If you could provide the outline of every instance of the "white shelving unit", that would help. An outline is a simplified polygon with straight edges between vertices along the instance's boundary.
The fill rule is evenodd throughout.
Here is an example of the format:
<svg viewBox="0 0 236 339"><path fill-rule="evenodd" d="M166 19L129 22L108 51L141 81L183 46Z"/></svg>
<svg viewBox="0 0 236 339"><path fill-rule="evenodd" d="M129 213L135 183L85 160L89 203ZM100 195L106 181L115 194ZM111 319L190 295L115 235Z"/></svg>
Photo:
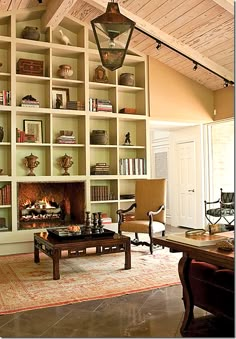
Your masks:
<svg viewBox="0 0 236 339"><path fill-rule="evenodd" d="M48 29L43 33L41 22L43 8L4 13L0 13L0 61L2 65L0 69L0 92L5 90L11 92L11 102L7 105L0 105L0 125L4 130L4 137L0 145L0 169L4 170L0 178L0 189L9 183L11 188L10 205L0 205L0 255L33 251L33 234L37 229L18 230L18 183L31 182L37 183L58 182L84 182L85 192L85 210L93 212L101 211L108 214L112 218L113 224L117 222L116 209L125 207L131 203L132 199L120 199L120 195L134 193L135 181L141 178L149 178L149 142L147 133L148 113L147 90L147 64L145 56L141 56L134 53L127 54L123 67L113 72L106 70L108 79L107 83L94 82L94 73L97 66L101 64L98 52L89 27L85 26L73 17L66 17L54 31ZM24 130L24 120L42 120L42 143L18 142L16 138L16 129ZM59 109L53 108L52 99L52 91L55 87L69 92L69 100L78 101L85 106L83 110ZM44 69L42 76L18 74L16 66L19 58L43 61ZM141 175L137 174L121 175L120 170L120 161L124 158L143 158L145 162L145 174ZM112 112L90 112L89 107L89 98L108 99L112 104ZM37 156L40 164L34 171L36 176L27 176L28 171L22 160L31 153ZM108 143L104 145L90 144L90 135L93 130L105 130L108 135ZM74 164L69 170L70 176L62 176L62 170L58 166L58 158L66 154L71 155ZM38 27L41 33L39 41L29 40L21 38L21 33L25 26L31 26ZM72 130L76 140L75 144L57 144L57 137L60 130ZM91 190L92 186L107 186L109 194L106 200L91 200ZM110 165L109 175L91 175L91 166L104 161ZM56 74L60 64L68 64L72 66L73 74L69 79L62 79ZM30 94L39 101L41 107L21 107L21 98ZM122 73L133 73L136 81L134 86L119 85L119 78ZM68 46L61 43L59 32L60 28L69 37L73 45ZM119 113L121 109L126 107L136 109L136 114L129 114ZM131 146L124 145L125 135L129 131L131 138Z"/></svg>

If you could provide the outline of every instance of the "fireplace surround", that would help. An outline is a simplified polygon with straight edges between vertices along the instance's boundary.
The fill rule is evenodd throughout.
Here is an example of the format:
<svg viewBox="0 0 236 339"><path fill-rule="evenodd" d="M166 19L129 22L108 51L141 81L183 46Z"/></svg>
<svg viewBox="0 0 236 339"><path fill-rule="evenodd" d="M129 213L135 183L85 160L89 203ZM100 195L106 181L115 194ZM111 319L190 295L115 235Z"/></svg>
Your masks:
<svg viewBox="0 0 236 339"><path fill-rule="evenodd" d="M17 188L18 203L17 214L17 218L18 230L48 228L71 224L84 224L85 206L85 183L81 181L82 182L28 182L18 183Z"/></svg>

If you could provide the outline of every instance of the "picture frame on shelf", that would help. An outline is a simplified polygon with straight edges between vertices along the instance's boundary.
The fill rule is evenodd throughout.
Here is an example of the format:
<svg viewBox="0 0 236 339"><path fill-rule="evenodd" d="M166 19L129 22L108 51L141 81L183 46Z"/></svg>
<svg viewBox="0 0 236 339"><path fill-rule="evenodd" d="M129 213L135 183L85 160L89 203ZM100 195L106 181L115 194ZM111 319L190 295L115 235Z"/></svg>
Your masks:
<svg viewBox="0 0 236 339"><path fill-rule="evenodd" d="M33 135L34 137L34 142L37 143L42 143L43 139L42 126L42 120L30 120L24 119L23 121L23 125L25 133L25 134L29 135Z"/></svg>
<svg viewBox="0 0 236 339"><path fill-rule="evenodd" d="M66 109L67 107L67 103L69 100L69 88L52 88L52 108L62 109Z"/></svg>

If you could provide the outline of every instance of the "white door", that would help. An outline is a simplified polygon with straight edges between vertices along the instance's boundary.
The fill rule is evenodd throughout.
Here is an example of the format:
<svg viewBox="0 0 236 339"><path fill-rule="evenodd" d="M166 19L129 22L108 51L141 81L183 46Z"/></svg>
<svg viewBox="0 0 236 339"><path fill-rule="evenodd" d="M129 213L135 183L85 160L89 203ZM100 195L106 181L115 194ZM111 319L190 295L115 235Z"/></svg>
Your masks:
<svg viewBox="0 0 236 339"><path fill-rule="evenodd" d="M195 188L196 184L195 179L196 179L195 150L195 142L191 141L177 144L177 152L178 164L177 168L178 182L178 190L179 220L179 225L186 227L191 227L195 228L196 222L196 203Z"/></svg>
<svg viewBox="0 0 236 339"><path fill-rule="evenodd" d="M204 228L205 222L204 216L203 179L203 159L202 136L202 126L193 126L191 127L183 128L172 132L170 138L170 167L169 176L170 198L171 220L171 225L176 227L180 226L192 228Z"/></svg>

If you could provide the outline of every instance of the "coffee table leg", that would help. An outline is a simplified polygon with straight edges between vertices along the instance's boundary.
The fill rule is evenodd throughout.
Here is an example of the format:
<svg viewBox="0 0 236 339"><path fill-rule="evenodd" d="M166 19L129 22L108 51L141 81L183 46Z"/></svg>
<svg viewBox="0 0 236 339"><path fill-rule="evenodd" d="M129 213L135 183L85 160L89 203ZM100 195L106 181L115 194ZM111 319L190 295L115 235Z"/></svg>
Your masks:
<svg viewBox="0 0 236 339"><path fill-rule="evenodd" d="M131 244L129 239L129 243L128 241L125 245L125 269L131 269Z"/></svg>
<svg viewBox="0 0 236 339"><path fill-rule="evenodd" d="M60 251L59 249L55 249L53 252L52 258L53 260L53 279L55 280L59 280L60 278L59 265Z"/></svg>
<svg viewBox="0 0 236 339"><path fill-rule="evenodd" d="M34 248L34 261L35 263L39 263L40 262L39 251L40 250L36 247L36 243L35 241Z"/></svg>

